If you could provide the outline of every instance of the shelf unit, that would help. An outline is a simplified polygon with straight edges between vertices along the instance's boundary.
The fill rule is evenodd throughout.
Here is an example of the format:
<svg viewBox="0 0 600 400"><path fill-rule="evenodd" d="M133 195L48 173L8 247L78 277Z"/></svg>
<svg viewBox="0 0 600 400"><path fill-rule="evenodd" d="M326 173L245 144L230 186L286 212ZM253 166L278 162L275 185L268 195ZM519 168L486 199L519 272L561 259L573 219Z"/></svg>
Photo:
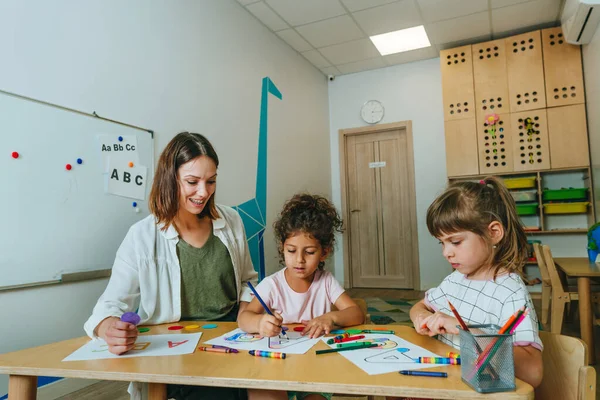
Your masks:
<svg viewBox="0 0 600 400"><path fill-rule="evenodd" d="M534 231L527 231L527 235L560 234L586 234L588 229L595 221L595 212L591 176L591 171L589 167L568 168L522 172L512 172L495 175L501 178L508 178L529 177L536 176L536 187L528 190L536 189L538 207L536 215L520 216L524 226L536 226L541 229ZM551 214L545 213L543 205L548 202L543 200L543 189L560 189L566 187L572 187L587 188L587 200L589 204L585 213ZM470 176L456 176L448 178L449 183L460 181L478 181L490 175L472 175ZM526 190L528 189L509 189L513 191Z"/></svg>

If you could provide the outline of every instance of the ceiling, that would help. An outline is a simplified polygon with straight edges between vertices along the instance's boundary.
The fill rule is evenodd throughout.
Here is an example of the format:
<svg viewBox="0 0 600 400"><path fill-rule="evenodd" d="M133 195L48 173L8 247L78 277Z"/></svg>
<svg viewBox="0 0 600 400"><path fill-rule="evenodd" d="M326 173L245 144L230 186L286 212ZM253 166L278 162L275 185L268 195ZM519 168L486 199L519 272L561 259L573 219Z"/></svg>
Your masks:
<svg viewBox="0 0 600 400"><path fill-rule="evenodd" d="M420 60L438 57L439 50L496 39L540 28L557 25L564 0L260 0L237 0L245 9L326 75L342 75ZM381 56L370 40L369 36L412 27L423 24L430 40L431 47L385 56Z"/></svg>

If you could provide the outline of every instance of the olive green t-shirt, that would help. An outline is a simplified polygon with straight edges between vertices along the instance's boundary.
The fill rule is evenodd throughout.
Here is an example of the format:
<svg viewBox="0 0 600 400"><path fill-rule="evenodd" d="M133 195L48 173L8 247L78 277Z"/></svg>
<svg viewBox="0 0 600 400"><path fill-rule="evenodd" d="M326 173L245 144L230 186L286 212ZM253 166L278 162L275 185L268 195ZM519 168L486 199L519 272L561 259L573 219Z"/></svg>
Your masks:
<svg viewBox="0 0 600 400"><path fill-rule="evenodd" d="M180 239L176 247L181 269L181 319L218 320L224 318L236 308L237 300L237 291L233 266L229 252L223 242L212 233L202 248L197 248Z"/></svg>

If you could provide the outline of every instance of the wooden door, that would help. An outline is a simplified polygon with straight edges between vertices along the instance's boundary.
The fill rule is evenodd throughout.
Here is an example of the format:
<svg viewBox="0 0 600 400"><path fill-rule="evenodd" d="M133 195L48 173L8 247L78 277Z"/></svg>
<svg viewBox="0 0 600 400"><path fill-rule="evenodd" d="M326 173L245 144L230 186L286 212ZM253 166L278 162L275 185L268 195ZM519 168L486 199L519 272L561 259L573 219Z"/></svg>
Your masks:
<svg viewBox="0 0 600 400"><path fill-rule="evenodd" d="M348 239L345 243L349 246L346 273L350 275L349 284L354 287L398 288L418 289L418 254L416 220L416 205L412 140L406 125L390 124L379 127L365 128L366 132L355 131L356 134L345 136L345 180L346 228Z"/></svg>

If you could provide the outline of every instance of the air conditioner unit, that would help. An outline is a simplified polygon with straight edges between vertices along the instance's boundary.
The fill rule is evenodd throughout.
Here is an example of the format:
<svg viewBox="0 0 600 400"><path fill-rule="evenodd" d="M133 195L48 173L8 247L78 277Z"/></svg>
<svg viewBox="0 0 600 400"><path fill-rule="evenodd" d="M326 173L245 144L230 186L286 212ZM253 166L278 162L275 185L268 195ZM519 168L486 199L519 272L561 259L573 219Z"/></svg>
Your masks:
<svg viewBox="0 0 600 400"><path fill-rule="evenodd" d="M590 42L600 21L600 0L566 0L564 6L561 18L561 23L564 36L567 42L573 44L585 44Z"/></svg>

